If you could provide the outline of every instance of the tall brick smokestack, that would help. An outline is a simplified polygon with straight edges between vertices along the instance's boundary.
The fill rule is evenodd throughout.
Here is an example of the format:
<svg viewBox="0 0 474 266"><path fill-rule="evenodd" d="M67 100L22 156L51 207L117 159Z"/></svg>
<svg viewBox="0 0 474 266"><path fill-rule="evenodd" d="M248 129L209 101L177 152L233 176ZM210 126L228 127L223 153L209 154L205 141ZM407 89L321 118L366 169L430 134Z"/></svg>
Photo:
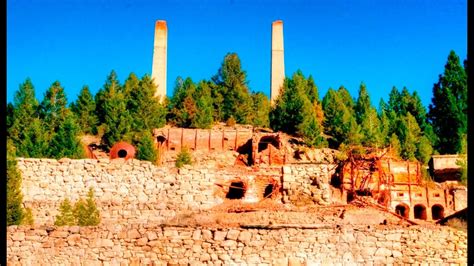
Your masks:
<svg viewBox="0 0 474 266"><path fill-rule="evenodd" d="M274 105L280 93L280 91L283 86L285 76L284 59L283 31L283 23L280 19L272 23L272 44L271 67L271 105Z"/></svg>
<svg viewBox="0 0 474 266"><path fill-rule="evenodd" d="M167 26L166 21L162 20L157 20L155 26L154 47L153 54L152 73L152 77L157 88L157 89L154 95L155 97L159 97L161 103L166 95L166 83L167 61Z"/></svg>

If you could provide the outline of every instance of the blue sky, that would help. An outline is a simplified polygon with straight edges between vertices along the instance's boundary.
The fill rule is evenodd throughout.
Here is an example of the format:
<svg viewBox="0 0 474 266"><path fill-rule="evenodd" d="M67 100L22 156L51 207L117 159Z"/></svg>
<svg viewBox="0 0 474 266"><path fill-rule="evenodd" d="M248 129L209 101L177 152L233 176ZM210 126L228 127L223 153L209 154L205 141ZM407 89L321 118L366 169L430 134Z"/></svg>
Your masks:
<svg viewBox="0 0 474 266"><path fill-rule="evenodd" d="M116 71L122 83L132 71L140 77L151 72L155 20L165 19L168 26L168 73L167 78L168 96L172 95L176 76L190 77L195 81L208 79L216 73L226 53L235 52L240 56L251 90L264 92L268 97L270 92L271 22L280 18L284 23L285 73L289 77L298 69L314 77L322 98L330 87L336 89L343 84L355 98L361 81L366 84L373 104L377 106L381 97L388 99L389 90L395 85L400 91L405 85L410 92L417 90L426 106L430 103L433 85L443 71L449 51L453 50L464 60L467 54L467 2L458 0L440 1L306 1L302 0L286 1L240 1L236 0L210 1L176 1L46 0L7 0L7 101L12 102L16 90L27 77L31 78L36 90L36 96L40 102L46 90L54 81L59 80L65 89L69 101L74 101L83 85L88 85L94 94L99 90L112 69Z"/></svg>

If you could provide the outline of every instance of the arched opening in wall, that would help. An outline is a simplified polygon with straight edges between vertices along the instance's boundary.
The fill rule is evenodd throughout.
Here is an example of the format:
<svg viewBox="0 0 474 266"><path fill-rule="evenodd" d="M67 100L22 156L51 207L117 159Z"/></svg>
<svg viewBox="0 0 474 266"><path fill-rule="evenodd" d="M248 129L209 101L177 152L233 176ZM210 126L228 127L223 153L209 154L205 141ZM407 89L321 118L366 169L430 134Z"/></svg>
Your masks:
<svg viewBox="0 0 474 266"><path fill-rule="evenodd" d="M444 207L442 205L436 204L437 205L433 205L431 209L432 215L432 219L434 220L438 220L444 218Z"/></svg>
<svg viewBox="0 0 474 266"><path fill-rule="evenodd" d="M124 149L120 149L117 154L118 154L118 157L121 158L125 158L127 155L127 151Z"/></svg>
<svg viewBox="0 0 474 266"><path fill-rule="evenodd" d="M427 215L425 206L421 204L418 204L414 206L414 218L416 219L427 220Z"/></svg>
<svg viewBox="0 0 474 266"><path fill-rule="evenodd" d="M228 193L226 194L226 198L229 199L240 199L244 198L246 190L246 188L243 182L241 181L232 181L229 187Z"/></svg>
<svg viewBox="0 0 474 266"><path fill-rule="evenodd" d="M408 219L409 217L409 206L405 204L401 203L402 204L397 205L395 209L395 213L403 217Z"/></svg>
<svg viewBox="0 0 474 266"><path fill-rule="evenodd" d="M161 146L166 142L166 137L165 137L161 135L157 137L157 141L160 147Z"/></svg>
<svg viewBox="0 0 474 266"><path fill-rule="evenodd" d="M273 148L279 149L279 141L273 136L265 136L261 138L258 144L258 152L261 152L267 149L269 144L273 146L275 147Z"/></svg>

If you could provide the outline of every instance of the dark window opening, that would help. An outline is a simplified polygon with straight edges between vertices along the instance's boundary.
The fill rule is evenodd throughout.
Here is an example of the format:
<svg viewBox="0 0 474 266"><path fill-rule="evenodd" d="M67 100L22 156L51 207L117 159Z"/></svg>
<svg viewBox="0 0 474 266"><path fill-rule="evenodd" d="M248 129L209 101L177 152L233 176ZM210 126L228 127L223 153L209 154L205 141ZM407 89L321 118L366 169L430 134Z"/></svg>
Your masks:
<svg viewBox="0 0 474 266"><path fill-rule="evenodd" d="M157 137L157 141L161 146L166 140L167 139L163 136L159 136Z"/></svg>
<svg viewBox="0 0 474 266"><path fill-rule="evenodd" d="M262 137L258 144L258 152L260 152L267 149L269 144L270 144L276 148L279 149L279 143L276 139L276 138L269 136L265 136L267 137Z"/></svg>
<svg viewBox="0 0 474 266"><path fill-rule="evenodd" d="M425 220L427 219L427 215L425 206L419 204L414 206L414 218L417 219Z"/></svg>
<svg viewBox="0 0 474 266"><path fill-rule="evenodd" d="M125 158L127 155L127 151L123 149L122 149L118 151L118 157L121 158Z"/></svg>
<svg viewBox="0 0 474 266"><path fill-rule="evenodd" d="M434 220L438 220L444 218L444 210L443 206L439 205L435 205L431 207L432 215L432 219Z"/></svg>
<svg viewBox="0 0 474 266"><path fill-rule="evenodd" d="M398 196L404 196L404 193L398 193Z"/></svg>
<svg viewBox="0 0 474 266"><path fill-rule="evenodd" d="M434 193L433 196L436 197L440 197L440 194L438 193Z"/></svg>
<svg viewBox="0 0 474 266"><path fill-rule="evenodd" d="M264 198L271 198L273 196L274 190L274 185L272 184L268 184L265 188L264 194Z"/></svg>
<svg viewBox="0 0 474 266"><path fill-rule="evenodd" d="M364 188L366 189L358 190L357 189L356 194L359 196L373 196L372 191L368 188Z"/></svg>
<svg viewBox="0 0 474 266"><path fill-rule="evenodd" d="M226 198L231 199L240 199L244 198L246 190L245 192L245 190L244 183L240 181L235 181L237 182L232 182L230 185L229 190L226 196Z"/></svg>
<svg viewBox="0 0 474 266"><path fill-rule="evenodd" d="M396 206L395 210L396 214L397 214L405 218L409 218L409 207L407 205L403 204L400 204Z"/></svg>
<svg viewBox="0 0 474 266"><path fill-rule="evenodd" d="M348 191L347 194L347 203L348 203L352 202L355 198L356 196L354 192L352 191Z"/></svg>
<svg viewBox="0 0 474 266"><path fill-rule="evenodd" d="M418 197L422 197L422 193L416 193L417 198Z"/></svg>

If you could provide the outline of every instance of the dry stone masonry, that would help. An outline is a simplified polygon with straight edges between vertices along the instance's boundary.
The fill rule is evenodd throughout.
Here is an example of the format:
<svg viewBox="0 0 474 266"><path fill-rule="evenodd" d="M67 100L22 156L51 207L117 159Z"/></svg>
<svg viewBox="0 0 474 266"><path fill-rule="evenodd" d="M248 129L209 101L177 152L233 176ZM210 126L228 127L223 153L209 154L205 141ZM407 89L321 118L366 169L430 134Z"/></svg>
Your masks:
<svg viewBox="0 0 474 266"><path fill-rule="evenodd" d="M432 229L414 227L404 228L364 228L298 229L292 228L275 230L253 229L182 228L151 225L138 225L112 224L107 226L91 227L61 227L57 228L39 227L22 227L12 226L8 228L8 259L11 265L17 262L23 265L234 265L308 265L389 265L412 264L422 262L431 265L465 265L467 254L467 237L465 232L447 228L436 227Z"/></svg>

